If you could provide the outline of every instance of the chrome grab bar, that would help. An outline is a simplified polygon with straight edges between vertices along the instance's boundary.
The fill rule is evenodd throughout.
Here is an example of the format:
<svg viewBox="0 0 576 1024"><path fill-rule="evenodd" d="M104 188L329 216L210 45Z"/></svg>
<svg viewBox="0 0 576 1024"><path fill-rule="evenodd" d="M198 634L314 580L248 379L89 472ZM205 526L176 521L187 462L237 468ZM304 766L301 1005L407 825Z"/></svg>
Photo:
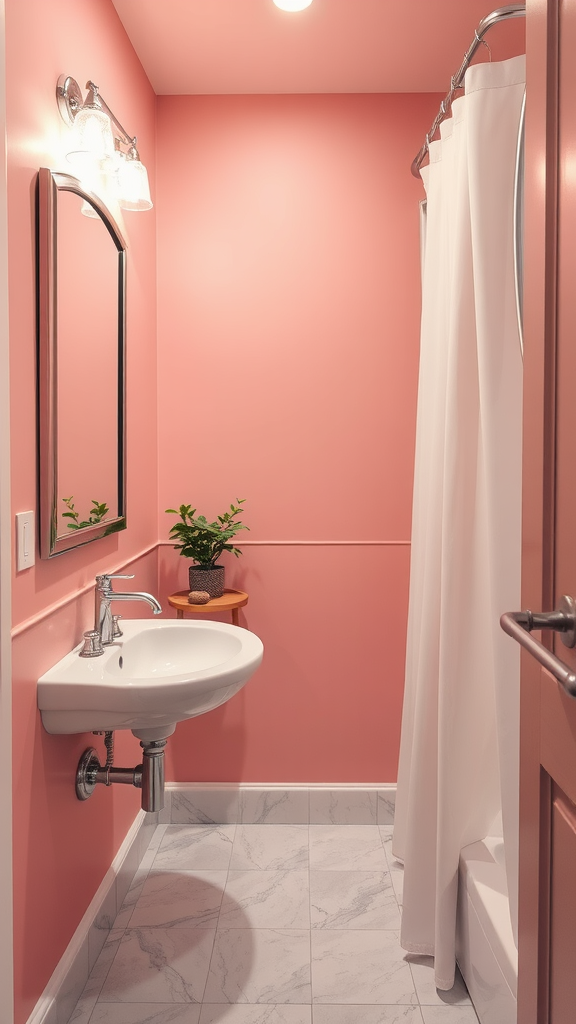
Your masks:
<svg viewBox="0 0 576 1024"><path fill-rule="evenodd" d="M561 633L562 642L569 648L576 646L576 603L572 597L562 596L558 610L548 613L533 613L529 611L511 612L503 614L500 619L501 628L522 646L546 669L558 680L569 696L576 697L576 673L551 651L531 635L531 630L551 629Z"/></svg>

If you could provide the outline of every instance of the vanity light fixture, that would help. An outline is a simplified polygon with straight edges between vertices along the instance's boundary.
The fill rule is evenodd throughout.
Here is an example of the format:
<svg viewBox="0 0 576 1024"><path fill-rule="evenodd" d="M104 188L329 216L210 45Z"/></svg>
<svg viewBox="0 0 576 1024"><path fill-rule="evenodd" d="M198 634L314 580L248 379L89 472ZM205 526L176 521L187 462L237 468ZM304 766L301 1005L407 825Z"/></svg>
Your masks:
<svg viewBox="0 0 576 1024"><path fill-rule="evenodd" d="M84 101L77 82L70 76L62 75L58 80L56 92L58 105L63 120L74 129L78 146L68 154L68 159L77 166L79 175L99 196L104 189L96 187L95 183L103 179L107 182L106 192L110 194L123 209L135 211L152 209L147 172L140 159L136 145L137 139L128 134L100 94L97 86L90 80L87 84L88 93ZM90 210L82 210L89 215Z"/></svg>
<svg viewBox="0 0 576 1024"><path fill-rule="evenodd" d="M310 6L312 0L273 0L274 4L279 8L285 11L293 12L300 11Z"/></svg>

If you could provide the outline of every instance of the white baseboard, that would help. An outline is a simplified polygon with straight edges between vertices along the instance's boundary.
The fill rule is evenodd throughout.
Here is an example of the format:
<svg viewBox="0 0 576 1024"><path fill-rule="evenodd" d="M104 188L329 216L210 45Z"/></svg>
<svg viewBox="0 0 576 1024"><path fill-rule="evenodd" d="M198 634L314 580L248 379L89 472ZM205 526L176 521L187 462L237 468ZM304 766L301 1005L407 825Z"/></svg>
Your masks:
<svg viewBox="0 0 576 1024"><path fill-rule="evenodd" d="M279 784L255 783L245 784L223 783L173 783L168 785L166 793L171 823L210 824L234 823L245 824L370 824L393 825L396 784Z"/></svg>
<svg viewBox="0 0 576 1024"><path fill-rule="evenodd" d="M127 835L26 1024L66 1024L81 994L158 824L353 824L393 825L396 784L356 784L168 783L165 790L165 807L158 815L139 811Z"/></svg>

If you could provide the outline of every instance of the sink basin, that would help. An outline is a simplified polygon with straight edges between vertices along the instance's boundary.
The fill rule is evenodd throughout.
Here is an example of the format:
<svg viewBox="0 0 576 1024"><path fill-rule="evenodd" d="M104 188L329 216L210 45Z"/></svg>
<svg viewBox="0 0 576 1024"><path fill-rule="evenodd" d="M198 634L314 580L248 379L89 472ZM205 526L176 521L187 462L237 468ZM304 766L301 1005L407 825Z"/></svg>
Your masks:
<svg viewBox="0 0 576 1024"><path fill-rule="evenodd" d="M263 646L259 638L248 630L222 622L187 620L122 620L123 637L105 648L103 655L93 658L79 658L82 643L38 679L38 704L45 729L52 734L68 734L121 729L129 729L141 740L163 739L172 733L177 722L205 713L224 703L245 685L262 660Z"/></svg>

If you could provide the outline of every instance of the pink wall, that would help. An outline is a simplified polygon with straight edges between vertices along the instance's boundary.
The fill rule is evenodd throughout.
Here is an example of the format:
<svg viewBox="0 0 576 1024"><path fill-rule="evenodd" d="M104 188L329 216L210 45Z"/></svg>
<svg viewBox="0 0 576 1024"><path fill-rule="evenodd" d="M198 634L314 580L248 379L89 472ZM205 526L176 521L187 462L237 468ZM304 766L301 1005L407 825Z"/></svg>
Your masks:
<svg viewBox="0 0 576 1024"><path fill-rule="evenodd" d="M245 520L253 531L241 540L282 542L272 546L246 546L241 562L230 561L229 582L251 593L243 622L263 638L266 658L255 679L224 708L180 726L170 748L173 778L183 780L386 782L396 778L403 680L419 322L418 200L424 194L408 169L440 101L436 95L158 97L158 370L160 531L165 538L170 524L162 509L189 501L212 518L236 498L247 498ZM166 547L160 555L160 593L186 585L184 561ZM324 546L328 541L347 541L345 546Z"/></svg>
<svg viewBox="0 0 576 1024"><path fill-rule="evenodd" d="M6 0L9 249L12 410L13 512L36 509L36 363L34 210L36 174L41 164L63 171L68 132L57 110L54 87L61 72L73 75L83 87L88 78L95 80L123 123L138 134L141 156L148 166L154 190L155 97L109 0L69 5L61 0ZM14 758L15 974L17 1023L27 1018L113 858L140 804L137 791L99 792L86 804L77 803L73 790L74 770L80 752L94 737L51 738L43 731L36 707L36 678L75 644L92 621L92 598L87 594L16 637L14 644ZM47 562L37 559L36 566L15 576L13 591L14 624L21 623L92 581L96 573L127 562L157 539L156 463L157 445L155 362L155 212L127 215L121 228L129 245L128 292L128 530ZM132 564L138 589L156 589L156 553ZM137 763L139 746L131 734L119 736L117 762ZM141 606L135 604L130 614L138 615Z"/></svg>
<svg viewBox="0 0 576 1024"><path fill-rule="evenodd" d="M250 542L281 541L280 545L248 545L240 562L230 561L229 583L250 590L250 603L241 621L261 635L267 648L264 665L250 685L223 709L180 727L171 746L170 776L175 779L286 781L389 781L395 778L402 687L418 327L418 184L409 177L409 165L438 103L435 96L284 96L159 100L159 352L155 350L155 214L127 215L121 227L128 240L128 531L19 573L14 579L15 954L17 1023L26 1020L136 813L139 794L128 790L98 792L85 806L75 801L71 782L79 753L93 737L54 738L44 734L36 708L36 677L77 642L91 620L91 595L73 597L97 572L129 562L138 587L165 596L185 583L185 563L169 548L138 557L158 536L167 537L166 506L191 500L212 516L237 497L246 497ZM123 122L135 130L154 185L155 99L109 0L66 6L62 0L7 0L10 291L14 512L36 507L35 394L34 187L39 165L62 168L67 136L54 102L55 81L61 72L95 80ZM117 762L136 763L139 745L129 734L118 736ZM46 611L48 616L20 632L23 622ZM73 600L56 612L50 606L70 595Z"/></svg>
<svg viewBox="0 0 576 1024"><path fill-rule="evenodd" d="M63 155L69 146L70 131L59 116L55 98L56 81L61 73L72 74L82 87L92 77L121 120L137 133L141 154L150 171L154 190L155 120L155 97L109 0L93 0L88 4L69 5L62 0L8 0L6 13L7 49L8 156L12 391L12 495L14 512L36 508L35 288L34 204L36 176L39 166L71 170ZM155 377L151 367L155 357L155 212L148 215L127 214L120 226L128 241L128 460L130 465L129 530L52 561L37 560L35 567L14 577L13 616L15 624L92 579L97 571L134 555L157 537L157 513L154 499L157 447ZM76 274L87 272L77 266Z"/></svg>
<svg viewBox="0 0 576 1024"><path fill-rule="evenodd" d="M43 729L36 704L36 679L78 642L84 629L90 627L93 614L92 591L16 637L13 643L14 758L13 763L14 812L14 945L16 1024L28 1018L141 806L139 792L128 787L98 788L87 803L77 801L74 791L74 774L81 754L89 745L97 748L102 762L105 754L102 739L92 735L50 736ZM116 733L115 760L117 765L132 766L142 760L138 742L129 732ZM126 567L136 574L140 588L154 592L157 576L156 551ZM129 609L132 618L146 615L145 606L136 604Z"/></svg>

